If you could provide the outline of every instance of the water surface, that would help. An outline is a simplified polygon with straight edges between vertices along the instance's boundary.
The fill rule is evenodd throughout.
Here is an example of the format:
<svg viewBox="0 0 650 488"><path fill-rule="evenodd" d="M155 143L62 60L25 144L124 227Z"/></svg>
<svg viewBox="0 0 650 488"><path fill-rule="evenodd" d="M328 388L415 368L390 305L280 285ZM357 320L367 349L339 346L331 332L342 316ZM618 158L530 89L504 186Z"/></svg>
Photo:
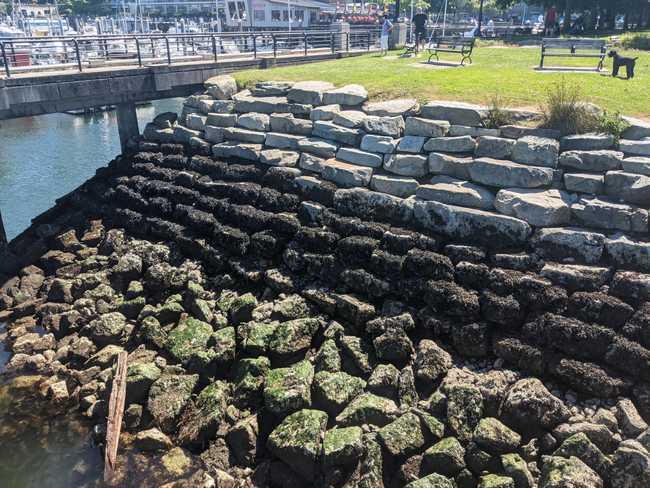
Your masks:
<svg viewBox="0 0 650 488"><path fill-rule="evenodd" d="M120 153L115 111L89 116L80 116L64 114L50 114L4 121L0 121L0 208L8 238L12 239L30 225L31 219L50 208L55 200L77 187L94 174L97 168L105 165ZM140 131L158 113L166 111L180 111L182 98L155 101L150 105L138 107L138 116Z"/></svg>

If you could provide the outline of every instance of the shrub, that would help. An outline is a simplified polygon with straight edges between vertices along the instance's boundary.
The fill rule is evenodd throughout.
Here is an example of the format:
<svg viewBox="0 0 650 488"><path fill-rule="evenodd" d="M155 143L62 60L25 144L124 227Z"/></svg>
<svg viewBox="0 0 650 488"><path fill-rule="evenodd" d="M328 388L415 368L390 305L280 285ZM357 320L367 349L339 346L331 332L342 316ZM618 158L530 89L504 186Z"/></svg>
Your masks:
<svg viewBox="0 0 650 488"><path fill-rule="evenodd" d="M623 48L627 49L650 50L650 33L627 33L621 37L621 44Z"/></svg>
<svg viewBox="0 0 650 488"><path fill-rule="evenodd" d="M514 120L511 113L506 109L502 98L499 93L495 93L490 100L488 111L485 118L484 123L487 128L498 128L502 126L512 124Z"/></svg>
<svg viewBox="0 0 650 488"><path fill-rule="evenodd" d="M554 85L547 92L545 103L541 108L543 119L543 127L559 130L562 135L577 134L591 132L604 132L612 134L618 138L627 126L626 122L622 119L618 113L610 114L602 110L584 99L580 90L577 85L570 85L563 79Z"/></svg>

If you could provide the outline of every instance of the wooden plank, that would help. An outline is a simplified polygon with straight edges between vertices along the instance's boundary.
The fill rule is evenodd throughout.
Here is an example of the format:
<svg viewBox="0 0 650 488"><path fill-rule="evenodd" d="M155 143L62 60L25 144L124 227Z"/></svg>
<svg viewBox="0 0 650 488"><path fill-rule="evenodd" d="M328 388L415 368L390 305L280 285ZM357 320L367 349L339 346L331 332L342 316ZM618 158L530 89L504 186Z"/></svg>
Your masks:
<svg viewBox="0 0 650 488"><path fill-rule="evenodd" d="M113 381L109 404L106 440L104 476L104 482L110 486L114 483L114 473L122 421L125 406L126 388L127 358L128 356L126 351L121 351L118 356L116 369Z"/></svg>

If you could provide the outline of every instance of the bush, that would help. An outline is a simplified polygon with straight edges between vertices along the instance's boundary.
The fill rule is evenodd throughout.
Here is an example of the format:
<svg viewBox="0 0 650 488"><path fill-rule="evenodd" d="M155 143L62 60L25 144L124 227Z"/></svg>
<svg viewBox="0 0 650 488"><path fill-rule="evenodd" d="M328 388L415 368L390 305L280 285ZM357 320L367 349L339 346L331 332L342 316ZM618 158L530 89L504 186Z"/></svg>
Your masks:
<svg viewBox="0 0 650 488"><path fill-rule="evenodd" d="M627 33L621 37L621 44L623 48L627 49L650 50L650 33Z"/></svg>
<svg viewBox="0 0 650 488"><path fill-rule="evenodd" d="M612 134L618 139L627 126L625 122L618 113L609 114L584 99L577 85L570 85L563 79L548 90L546 97L545 105L541 107L543 118L543 127L559 130L562 135L578 134L590 132L604 132Z"/></svg>
<svg viewBox="0 0 650 488"><path fill-rule="evenodd" d="M499 93L495 93L490 100L488 111L485 118L484 123L487 128L493 128L495 129L505 125L511 125L514 121L512 115L509 111L505 109L505 105Z"/></svg>

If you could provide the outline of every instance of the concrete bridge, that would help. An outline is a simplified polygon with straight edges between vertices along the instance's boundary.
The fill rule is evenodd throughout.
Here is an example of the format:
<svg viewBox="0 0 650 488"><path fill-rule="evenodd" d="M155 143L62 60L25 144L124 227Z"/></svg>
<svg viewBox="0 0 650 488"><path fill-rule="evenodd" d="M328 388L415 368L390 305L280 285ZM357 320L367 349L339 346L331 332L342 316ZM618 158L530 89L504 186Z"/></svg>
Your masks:
<svg viewBox="0 0 650 488"><path fill-rule="evenodd" d="M104 36L89 38L17 39L0 42L5 77L0 78L0 120L109 105L117 106L118 129L122 148L130 137L139 134L135 108L136 102L187 96L202 88L204 80L216 75L246 69L262 69L278 65L306 63L363 54L377 47L377 31L356 31L352 33L338 30L313 33L207 34L163 36L159 35L137 36ZM21 50L26 52L43 48L58 63L32 66L16 66ZM114 51L119 42L120 52Z"/></svg>

